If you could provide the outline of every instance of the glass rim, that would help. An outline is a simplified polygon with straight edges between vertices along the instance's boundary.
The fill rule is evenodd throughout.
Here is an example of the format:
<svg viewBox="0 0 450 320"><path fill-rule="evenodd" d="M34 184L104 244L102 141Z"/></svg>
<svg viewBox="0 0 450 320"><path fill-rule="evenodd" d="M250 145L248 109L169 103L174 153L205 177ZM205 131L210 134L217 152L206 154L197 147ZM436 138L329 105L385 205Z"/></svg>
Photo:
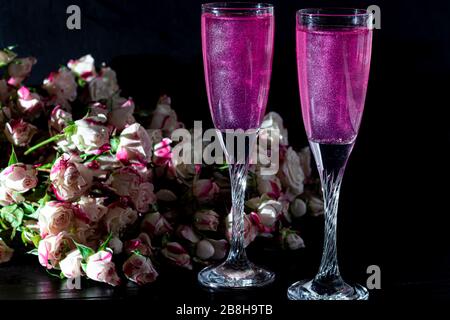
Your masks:
<svg viewBox="0 0 450 320"><path fill-rule="evenodd" d="M223 12L230 13L237 13L235 14L244 13L272 13L273 11L274 5L269 3L251 2L247 2L243 1L243 2L237 1L239 2L215 2L205 3L201 5L202 12L217 13Z"/></svg>
<svg viewBox="0 0 450 320"><path fill-rule="evenodd" d="M336 17L336 18L340 17L344 18L349 17L368 17L373 14L365 9L351 8L341 8L325 7L323 8L306 8L298 10L297 13L298 16L315 17Z"/></svg>

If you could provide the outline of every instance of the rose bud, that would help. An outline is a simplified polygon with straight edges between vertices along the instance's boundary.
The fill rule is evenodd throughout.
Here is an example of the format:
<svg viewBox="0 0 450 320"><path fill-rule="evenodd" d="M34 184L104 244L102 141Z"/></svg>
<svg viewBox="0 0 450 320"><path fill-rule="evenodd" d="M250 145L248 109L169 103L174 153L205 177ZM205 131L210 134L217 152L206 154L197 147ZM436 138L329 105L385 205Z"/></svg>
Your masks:
<svg viewBox="0 0 450 320"><path fill-rule="evenodd" d="M42 108L43 104L41 101L41 97L36 93L32 93L29 89L24 86L23 86L17 91L18 95L18 102L17 106L19 110L23 113L30 114L32 114L36 112L41 108Z"/></svg>
<svg viewBox="0 0 450 320"><path fill-rule="evenodd" d="M16 120L14 119L9 122L5 124L4 132L9 142L16 146L24 147L28 145L33 137L37 133L37 128L33 125L27 122L22 119Z"/></svg>
<svg viewBox="0 0 450 320"><path fill-rule="evenodd" d="M322 198L314 197L316 196L311 196L307 201L308 206L310 210L310 212L312 216L316 216L323 215L324 213L324 203Z"/></svg>
<svg viewBox="0 0 450 320"><path fill-rule="evenodd" d="M282 246L291 250L296 250L300 248L304 248L305 246L303 239L294 231L289 229L282 229L280 231L282 238Z"/></svg>
<svg viewBox="0 0 450 320"><path fill-rule="evenodd" d="M24 193L36 187L38 182L37 171L30 165L26 165L21 163L17 163L9 166L0 172L0 184L8 190L20 193Z"/></svg>
<svg viewBox="0 0 450 320"><path fill-rule="evenodd" d="M50 172L50 179L52 188L58 200L68 201L72 201L84 195L91 187L93 178L92 174L88 168L74 157L68 155L68 154L64 154L58 158L53 165Z"/></svg>
<svg viewBox="0 0 450 320"><path fill-rule="evenodd" d="M104 152L109 146L109 131L107 127L103 124L102 120L107 120L100 117L90 117L75 121L76 129L75 133L70 137L71 142L76 146L79 151L84 152L88 154L100 154Z"/></svg>
<svg viewBox="0 0 450 320"><path fill-rule="evenodd" d="M160 129L167 135L173 132L175 129L183 127L183 124L179 122L175 111L170 106L171 102L170 98L166 96L162 96L158 102L155 110L152 115L152 120L150 125L150 129Z"/></svg>
<svg viewBox="0 0 450 320"><path fill-rule="evenodd" d="M81 263L83 259L78 249L75 249L68 253L64 259L60 261L59 266L63 275L68 278L71 279L79 277L82 274Z"/></svg>
<svg viewBox="0 0 450 320"><path fill-rule="evenodd" d="M209 239L205 239L210 242L214 248L214 255L210 258L215 260L219 260L223 259L228 251L229 245L228 241L224 239L219 240Z"/></svg>
<svg viewBox="0 0 450 320"><path fill-rule="evenodd" d="M11 259L14 252L14 250L6 245L6 244L0 237L0 264L3 263L7 262Z"/></svg>
<svg viewBox="0 0 450 320"><path fill-rule="evenodd" d="M272 200L269 200L261 202L258 208L258 214L260 221L262 225L271 229L273 228L277 219L277 218L281 213L283 208L282 204L278 201Z"/></svg>
<svg viewBox="0 0 450 320"><path fill-rule="evenodd" d="M126 277L130 280L140 285L144 285L155 281L158 275L157 271L154 268L150 258L144 256L139 254L133 254L124 262L123 267L123 271Z"/></svg>
<svg viewBox="0 0 450 320"><path fill-rule="evenodd" d="M296 198L292 203L291 201L290 207L289 209L292 216L296 218L298 218L302 216L307 212L307 208L306 204L302 199L298 198Z"/></svg>
<svg viewBox="0 0 450 320"><path fill-rule="evenodd" d="M98 75L90 80L88 87L90 96L92 101L96 101L105 100L111 98L119 89L117 82L117 79L115 71L108 67L103 67Z"/></svg>
<svg viewBox="0 0 450 320"><path fill-rule="evenodd" d="M40 230L41 237L44 238L48 235L56 235L63 231L68 231L70 227L72 221L73 215L72 205L70 203L54 201L50 201L38 210L38 223Z"/></svg>
<svg viewBox="0 0 450 320"><path fill-rule="evenodd" d="M10 63L8 66L8 73L10 77L8 80L8 84L17 87L27 78L31 71L32 67L37 61L34 57L29 57L25 58L20 58L15 60L14 63Z"/></svg>
<svg viewBox="0 0 450 320"><path fill-rule="evenodd" d="M159 201L170 202L176 201L178 198L175 193L167 189L160 189L155 195Z"/></svg>
<svg viewBox="0 0 450 320"><path fill-rule="evenodd" d="M120 137L118 148L116 155L117 159L123 162L127 163L132 162L136 162L146 164L151 161L152 149L152 142L146 130L140 125L140 124L136 123L131 125L126 128L121 132Z"/></svg>
<svg viewBox="0 0 450 320"><path fill-rule="evenodd" d="M151 238L155 236L159 236L173 231L173 229L167 220L158 212L152 212L154 213L149 213L145 215L142 221L141 226L141 230L147 232Z"/></svg>
<svg viewBox="0 0 450 320"><path fill-rule="evenodd" d="M108 115L108 123L114 126L118 131L122 131L126 127L136 122L134 116L135 105L132 99L127 99L117 96L113 96L111 105L112 103L111 111Z"/></svg>
<svg viewBox="0 0 450 320"><path fill-rule="evenodd" d="M196 181L195 181L193 185L193 194L197 199L200 203L206 203L210 202L215 199L219 192L219 188L216 183L209 179L200 179Z"/></svg>
<svg viewBox="0 0 450 320"><path fill-rule="evenodd" d="M257 187L258 191L261 195L265 194L273 199L277 199L280 197L281 193L281 183L279 179L275 176L257 175Z"/></svg>
<svg viewBox="0 0 450 320"><path fill-rule="evenodd" d="M70 122L72 122L72 115L70 112L66 111L59 105L57 105L52 111L50 116L49 123L49 128L51 133L54 134L59 133L66 127L67 127Z"/></svg>
<svg viewBox="0 0 450 320"><path fill-rule="evenodd" d="M280 166L280 170L278 171L278 175L282 183L293 196L296 196L302 194L304 190L304 183L305 175L302 169L299 156L290 146L286 153L285 158L282 162Z"/></svg>
<svg viewBox="0 0 450 320"><path fill-rule="evenodd" d="M152 254L153 248L151 244L151 240L147 233L140 233L138 237L138 238L126 241L124 245L124 250L127 254L131 254L133 251L137 251L141 254L145 256L151 256Z"/></svg>
<svg viewBox="0 0 450 320"><path fill-rule="evenodd" d="M207 240L202 240L198 242L196 246L196 256L201 259L204 260L206 260L212 257L213 256L215 251L213 245Z"/></svg>
<svg viewBox="0 0 450 320"><path fill-rule="evenodd" d="M117 274L115 265L112 261L112 253L108 251L100 251L88 257L86 268L86 276L91 279L97 281L107 283L113 286L116 286L120 284L120 279Z"/></svg>
<svg viewBox="0 0 450 320"><path fill-rule="evenodd" d="M67 250L73 249L73 244L64 230L56 235L50 235L41 240L40 241L38 247L38 256L40 264L48 269L51 269L57 266Z"/></svg>
<svg viewBox="0 0 450 320"><path fill-rule="evenodd" d="M208 211L199 211L195 213L194 218L194 225L198 230L207 231L217 231L217 229L219 222L219 215L215 212L211 210L206 210Z"/></svg>
<svg viewBox="0 0 450 320"><path fill-rule="evenodd" d="M51 96L55 96L57 101L66 101L64 100L73 101L76 99L77 93L77 84L74 77L73 73L69 70L65 68L60 68L58 72L53 72L45 79L43 83L43 87Z"/></svg>
<svg viewBox="0 0 450 320"><path fill-rule="evenodd" d="M93 56L89 55L87 55L82 57L77 60L70 60L67 65L70 70L83 79L87 81L89 81L95 77L96 73Z"/></svg>
<svg viewBox="0 0 450 320"><path fill-rule="evenodd" d="M115 236L109 241L108 246L113 252L113 254L118 254L122 253L123 249L123 243L120 239L119 237Z"/></svg>
<svg viewBox="0 0 450 320"><path fill-rule="evenodd" d="M13 203L22 201L25 199L19 194L15 193L12 191L6 188L2 185L0 185L0 205L3 206L7 206L13 204ZM18 196L20 201L15 200L17 199L17 195Z"/></svg>
<svg viewBox="0 0 450 320"><path fill-rule="evenodd" d="M165 247L161 250L161 254L166 258L173 264L187 269L192 270L192 266L191 259L188 253L187 252L179 243L175 242L168 242Z"/></svg>
<svg viewBox="0 0 450 320"><path fill-rule="evenodd" d="M198 236L197 236L191 226L185 225L181 225L177 230L177 232L178 236L191 242L192 243L196 243L201 240L199 238Z"/></svg>
<svg viewBox="0 0 450 320"><path fill-rule="evenodd" d="M171 161L172 155L170 143L171 145L172 141L168 138L163 138L161 142L155 144L154 148L153 157L153 161L156 165L161 166L168 165Z"/></svg>

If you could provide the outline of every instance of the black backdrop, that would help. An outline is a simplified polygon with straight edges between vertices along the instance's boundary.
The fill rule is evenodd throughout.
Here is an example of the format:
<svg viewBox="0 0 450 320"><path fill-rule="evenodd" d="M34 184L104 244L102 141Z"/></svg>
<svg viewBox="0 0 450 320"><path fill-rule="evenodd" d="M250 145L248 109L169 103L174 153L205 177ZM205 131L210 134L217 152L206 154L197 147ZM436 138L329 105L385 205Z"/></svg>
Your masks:
<svg viewBox="0 0 450 320"><path fill-rule="evenodd" d="M363 278L367 265L376 264L381 266L383 292L396 294L395 287L398 283L411 282L427 285L426 293L448 295L450 288L441 287L450 277L450 252L447 227L448 151L450 136L447 122L448 94L450 82L450 1L295 1L270 1L275 4L276 26L274 63L268 110L278 111L285 120L291 144L298 147L307 144L301 117L295 63L295 10L306 7L332 6L364 8L375 3L381 8L381 29L374 32L372 63L365 113L359 137L348 167L342 190L338 235L343 273ZM105 61L117 71L120 85L125 95L130 95L142 106L153 108L159 95L164 92L172 96L173 106L188 127L194 120L203 120L211 124L207 104L201 57L200 26L200 1L172 0L121 0L72 1L60 0L0 0L0 47L16 44L21 55L32 55L39 59L29 82L35 83L69 59L91 53L98 63ZM81 30L68 31L66 27L66 7L77 3L81 9ZM321 247L317 244L314 248L318 265Z"/></svg>

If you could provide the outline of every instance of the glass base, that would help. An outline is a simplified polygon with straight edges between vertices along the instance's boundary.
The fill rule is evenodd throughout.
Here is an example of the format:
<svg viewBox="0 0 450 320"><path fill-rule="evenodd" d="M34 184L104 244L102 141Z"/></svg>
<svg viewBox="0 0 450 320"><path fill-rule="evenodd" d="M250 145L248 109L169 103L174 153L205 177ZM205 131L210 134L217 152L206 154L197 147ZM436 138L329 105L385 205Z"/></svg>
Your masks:
<svg viewBox="0 0 450 320"><path fill-rule="evenodd" d="M225 262L217 266L209 266L199 272L198 277L200 284L206 287L216 289L250 289L256 287L263 287L273 282L275 278L275 273L249 263L245 268L239 268L229 263Z"/></svg>
<svg viewBox="0 0 450 320"><path fill-rule="evenodd" d="M364 287L358 284L351 285L344 283L336 292L330 293L322 292L313 286L313 280L304 280L295 283L289 287L288 292L288 298L291 300L367 300L369 295L368 290Z"/></svg>

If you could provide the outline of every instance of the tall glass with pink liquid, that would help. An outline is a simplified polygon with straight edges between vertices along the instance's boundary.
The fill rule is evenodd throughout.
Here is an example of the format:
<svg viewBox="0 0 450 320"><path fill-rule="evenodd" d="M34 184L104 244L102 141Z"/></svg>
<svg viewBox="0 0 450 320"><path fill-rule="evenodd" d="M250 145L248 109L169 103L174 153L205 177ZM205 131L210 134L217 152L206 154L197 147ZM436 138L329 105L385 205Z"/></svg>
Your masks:
<svg viewBox="0 0 450 320"><path fill-rule="evenodd" d="M272 64L274 25L273 6L268 4L250 3L213 3L202 5L202 13L201 22L203 58L207 92L211 114L229 166L232 194L231 218L232 222L231 246L227 259L221 265L204 268L197 277L202 285L212 288L243 288L267 285L274 280L274 274L248 261L244 245L244 200L250 153L254 146L257 133L264 115L268 96ZM233 141L240 135L244 136L244 145L237 145L238 150L230 150L228 143L229 135L234 136Z"/></svg>
<svg viewBox="0 0 450 320"><path fill-rule="evenodd" d="M289 288L287 296L291 299L306 300L319 299L336 300L367 299L368 295L367 289L357 284L351 285L344 282L340 274L337 260L336 241L337 212L340 188L346 164L357 136L363 112L369 73L372 39L372 15L365 10L351 9L304 9L297 12L297 64L303 121L321 179L325 210L325 234L323 255L319 271L313 280L297 282Z"/></svg>

